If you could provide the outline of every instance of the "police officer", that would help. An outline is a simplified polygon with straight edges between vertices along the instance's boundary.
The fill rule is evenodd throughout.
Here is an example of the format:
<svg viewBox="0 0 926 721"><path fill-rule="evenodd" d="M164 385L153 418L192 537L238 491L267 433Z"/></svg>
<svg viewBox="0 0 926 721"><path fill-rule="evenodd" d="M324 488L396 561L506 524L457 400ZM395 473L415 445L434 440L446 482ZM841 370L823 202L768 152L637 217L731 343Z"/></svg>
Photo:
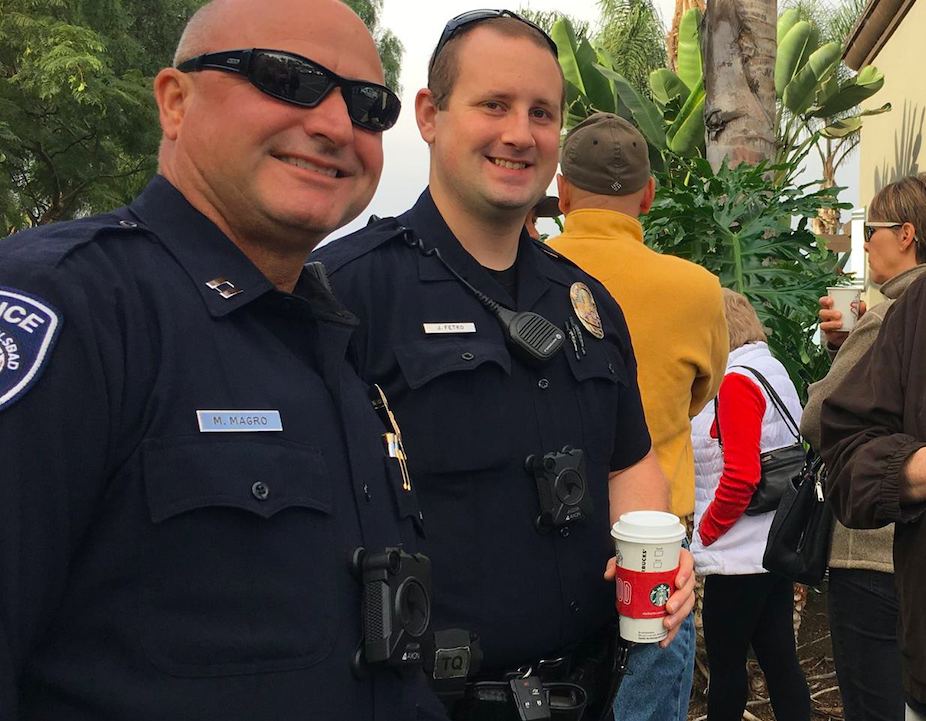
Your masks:
<svg viewBox="0 0 926 721"><path fill-rule="evenodd" d="M422 137L430 146L430 183L414 207L396 219L383 219L312 254L325 263L337 293L362 322L351 343L363 378L384 386L402 428L425 520L426 548L434 563L434 627L464 629L478 638L485 659L450 706L455 718L519 718L487 711L513 677L552 683L575 678L573 673L606 637L616 608L609 524L626 510L667 508L667 484L653 455L640 401L630 337L620 309L596 280L527 235L524 218L552 179L557 162L565 87L552 40L531 23L508 11L472 11L449 21L431 59L428 87L416 95L416 117ZM685 551L666 619L670 640L693 605L691 556ZM599 710L582 718L611 714L601 684L589 689ZM557 700L577 711L567 718L578 718L581 700L574 696ZM442 665L434 664L435 686L445 688ZM538 313L512 319L512 311ZM504 703L518 700L515 687Z"/></svg>
<svg viewBox="0 0 926 721"><path fill-rule="evenodd" d="M131 719L135 721L174 719L409 719L430 703L443 713L418 673L402 673L366 662L351 669L359 643L362 582L350 570L354 549L414 548L417 508L410 488L383 449L383 425L345 355L356 322L327 289L322 273L302 268L307 254L327 233L356 216L374 193L382 168L381 134L398 117L398 99L385 87L376 49L361 20L337 0L217 0L196 13L180 43L179 67L164 69L153 82L163 133L158 175L131 205L103 215L24 232L0 242L0 705L3 721Z"/></svg>

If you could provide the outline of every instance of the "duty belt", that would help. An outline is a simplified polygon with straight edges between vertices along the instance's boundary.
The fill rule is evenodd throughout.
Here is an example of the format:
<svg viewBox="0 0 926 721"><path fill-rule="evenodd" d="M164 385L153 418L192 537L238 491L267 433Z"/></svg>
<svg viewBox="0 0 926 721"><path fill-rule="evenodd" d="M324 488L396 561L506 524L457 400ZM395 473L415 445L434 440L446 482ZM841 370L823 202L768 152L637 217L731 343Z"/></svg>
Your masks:
<svg viewBox="0 0 926 721"><path fill-rule="evenodd" d="M474 674L458 682L459 694L437 693L445 702L451 719L455 721L595 721L611 718L611 704L626 670L629 644L617 636L615 623L613 628L609 626L602 637L582 645L575 653L549 659L543 659L508 672Z"/></svg>

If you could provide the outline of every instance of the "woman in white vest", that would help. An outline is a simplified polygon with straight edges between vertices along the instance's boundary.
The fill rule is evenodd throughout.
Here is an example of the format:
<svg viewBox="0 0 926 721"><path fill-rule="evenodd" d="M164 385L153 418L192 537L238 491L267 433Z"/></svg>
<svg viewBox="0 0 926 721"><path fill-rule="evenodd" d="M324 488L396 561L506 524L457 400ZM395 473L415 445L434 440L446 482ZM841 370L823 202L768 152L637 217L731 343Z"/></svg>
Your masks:
<svg viewBox="0 0 926 721"><path fill-rule="evenodd" d="M810 721L811 707L808 687L797 657L792 627L793 589L788 579L766 572L761 563L773 514L744 515L761 476L760 453L794 444L795 438L756 375L743 366L759 371L776 392L795 421L800 422L801 408L796 390L784 367L770 354L762 326L746 297L724 288L725 311L730 338L730 351L726 374L720 388L715 419L715 405L709 405L691 422L696 475L695 532L691 548L698 573L705 576L703 611L704 632L711 677L708 699L708 721L736 721L742 718L748 694L746 667L747 652L751 644L767 681L771 703L777 718L783 721ZM718 441L717 420L721 425L722 448Z"/></svg>

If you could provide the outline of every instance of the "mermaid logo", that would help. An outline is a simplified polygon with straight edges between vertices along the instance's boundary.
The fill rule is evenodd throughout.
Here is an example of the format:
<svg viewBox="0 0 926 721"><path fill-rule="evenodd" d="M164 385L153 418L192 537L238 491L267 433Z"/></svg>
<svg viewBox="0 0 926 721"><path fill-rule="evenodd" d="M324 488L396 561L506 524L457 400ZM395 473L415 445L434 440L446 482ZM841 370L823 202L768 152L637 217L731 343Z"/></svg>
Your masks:
<svg viewBox="0 0 926 721"><path fill-rule="evenodd" d="M667 583L661 583L652 589L650 596L650 600L653 605L657 607L661 607L665 606L670 595L670 589Z"/></svg>

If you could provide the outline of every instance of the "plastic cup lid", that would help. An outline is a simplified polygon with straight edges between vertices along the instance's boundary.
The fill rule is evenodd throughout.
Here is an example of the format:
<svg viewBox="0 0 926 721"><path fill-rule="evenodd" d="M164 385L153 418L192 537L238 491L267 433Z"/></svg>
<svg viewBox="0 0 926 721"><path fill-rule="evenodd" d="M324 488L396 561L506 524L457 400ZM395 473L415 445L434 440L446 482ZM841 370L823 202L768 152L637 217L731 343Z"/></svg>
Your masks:
<svg viewBox="0 0 926 721"><path fill-rule="evenodd" d="M611 533L612 537L618 540L642 543L681 541L686 535L685 527L680 523L679 518L671 513L656 511L633 511L621 515L619 521L614 524Z"/></svg>

